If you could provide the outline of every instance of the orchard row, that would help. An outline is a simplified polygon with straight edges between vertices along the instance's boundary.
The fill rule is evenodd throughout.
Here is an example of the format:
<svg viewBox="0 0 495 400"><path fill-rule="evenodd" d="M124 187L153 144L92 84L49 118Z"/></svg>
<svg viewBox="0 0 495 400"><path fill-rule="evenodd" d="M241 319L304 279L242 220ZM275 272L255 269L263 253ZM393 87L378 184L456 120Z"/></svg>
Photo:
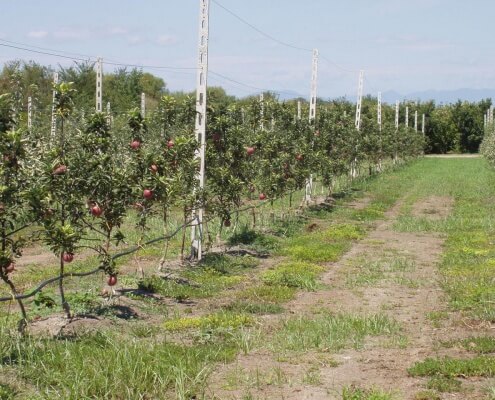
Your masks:
<svg viewBox="0 0 495 400"><path fill-rule="evenodd" d="M137 228L145 232L150 215L160 213L165 227L172 211L180 210L186 222L194 208L203 207L207 218L218 218L224 226L230 226L231 214L244 205L277 198L305 187L308 176L316 175L331 195L335 178L359 170L363 165L371 171L380 171L383 162L404 160L421 154L424 146L422 134L403 126L395 128L391 108L385 106L383 125L379 127L376 121L376 109L364 106L360 131L356 130L352 111L346 108L346 103L318 108L316 120L310 122L305 118L297 118L295 102L282 103L270 98L262 103L255 99L245 102L216 102L213 95L207 112L206 180L205 189L200 191L196 177L199 167L195 154L199 147L194 133L195 101L188 97L163 96L155 110L144 118L138 108L114 117L101 113L85 114L75 109L73 98L76 93L72 83L57 84L54 108L57 118L55 134L50 134L49 115L38 115L28 130L23 115L16 113L10 94L0 96L0 167L1 171L0 196L0 277L8 285L13 295L17 295L12 272L26 242L43 242L60 259L59 288L62 305L67 315L72 314L64 293L64 275L75 254L87 247L99 255L101 269L107 273L109 286L117 283L117 272L111 250L126 240L120 228L127 214L138 211ZM21 299L18 304L26 318Z"/></svg>

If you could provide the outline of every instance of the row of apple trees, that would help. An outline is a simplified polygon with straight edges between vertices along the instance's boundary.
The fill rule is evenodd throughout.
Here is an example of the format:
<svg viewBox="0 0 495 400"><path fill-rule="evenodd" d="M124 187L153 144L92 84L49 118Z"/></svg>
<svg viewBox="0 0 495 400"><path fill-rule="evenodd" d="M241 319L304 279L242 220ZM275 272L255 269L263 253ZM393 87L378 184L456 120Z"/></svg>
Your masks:
<svg viewBox="0 0 495 400"><path fill-rule="evenodd" d="M97 270L106 272L109 286L117 284L116 251L125 247L140 248L143 243L130 243L120 229L129 213L136 213L137 229L145 235L150 215L162 215L165 239L169 219L181 213L184 233L194 207L204 207L207 220L215 218L223 225L229 226L232 213L249 204L275 199L304 188L307 178L312 174L322 180L330 196L335 177L350 174L350 168L366 167L371 172L380 171L384 162L403 160L422 154L423 137L408 128L394 129L392 107L383 107L384 123L379 131L376 121L376 107L372 102L364 103L361 130L356 131L349 103L339 102L320 108L315 122L297 118L295 102L281 103L270 95L262 104L256 99L224 101L211 96L207 113L206 188L200 191L196 177L199 165L194 156L198 148L194 132L195 100L190 97L163 96L157 108L144 117L137 108L114 115L79 111L74 104L75 89L72 83L57 84L54 108L57 118L55 135L50 131L50 112L38 110L29 130L24 116L15 105L15 96L6 93L0 97L0 235L0 279L8 286L10 294L0 300L16 299L25 322L28 318L22 301L41 289L47 282L27 294L18 293L15 284L16 263L27 244L44 243L59 259L58 275L49 282L57 282L62 307L69 318L72 314L64 292L64 279L75 274L68 265L78 253L94 252L100 258Z"/></svg>

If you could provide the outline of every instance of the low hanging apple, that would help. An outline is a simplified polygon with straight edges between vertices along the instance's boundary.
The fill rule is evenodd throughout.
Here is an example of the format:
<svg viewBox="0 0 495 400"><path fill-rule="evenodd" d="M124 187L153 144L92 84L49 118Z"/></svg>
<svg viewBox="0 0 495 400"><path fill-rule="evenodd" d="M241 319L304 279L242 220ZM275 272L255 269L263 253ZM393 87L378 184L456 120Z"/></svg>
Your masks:
<svg viewBox="0 0 495 400"><path fill-rule="evenodd" d="M153 191L149 189L144 189L143 192L143 197L148 200L152 198L153 196Z"/></svg>
<svg viewBox="0 0 495 400"><path fill-rule="evenodd" d="M117 282L117 278L116 275L110 275L107 280L107 284L110 286L115 286Z"/></svg>
<svg viewBox="0 0 495 400"><path fill-rule="evenodd" d="M169 139L171 140L168 140L167 144L167 148L169 148L169 149L174 147L174 145L175 145L173 140Z"/></svg>
<svg viewBox="0 0 495 400"><path fill-rule="evenodd" d="M142 143L138 140L133 140L130 145L130 147L134 150L136 150L140 148L141 144Z"/></svg>
<svg viewBox="0 0 495 400"><path fill-rule="evenodd" d="M231 225L231 220L229 219L225 219L224 222L224 226L226 227L230 227Z"/></svg>
<svg viewBox="0 0 495 400"><path fill-rule="evenodd" d="M259 199L261 200L265 200L266 199L266 195L264 193L260 193L259 195Z"/></svg>
<svg viewBox="0 0 495 400"><path fill-rule="evenodd" d="M296 160L298 161L302 161L303 159L303 155L301 154L297 154L296 156Z"/></svg>
<svg viewBox="0 0 495 400"><path fill-rule="evenodd" d="M7 274L12 273L15 269L15 264L16 263L12 262L7 266L6 265L5 270Z"/></svg>
<svg viewBox="0 0 495 400"><path fill-rule="evenodd" d="M90 211L93 216L97 217L101 216L102 212L103 212L99 205L98 206L97 204L92 207L91 207Z"/></svg>
<svg viewBox="0 0 495 400"><path fill-rule="evenodd" d="M248 156L250 156L254 154L255 152L255 148L253 147L247 147L246 152Z"/></svg>
<svg viewBox="0 0 495 400"><path fill-rule="evenodd" d="M53 175L62 175L66 173L67 171L67 166L63 164L61 164L56 167L56 168L53 169Z"/></svg>
<svg viewBox="0 0 495 400"><path fill-rule="evenodd" d="M63 261L67 263L68 263L72 262L74 258L74 254L70 252L64 252L63 255Z"/></svg>
<svg viewBox="0 0 495 400"><path fill-rule="evenodd" d="M158 171L158 166L156 164L152 164L150 167L151 172L154 174L156 174Z"/></svg>

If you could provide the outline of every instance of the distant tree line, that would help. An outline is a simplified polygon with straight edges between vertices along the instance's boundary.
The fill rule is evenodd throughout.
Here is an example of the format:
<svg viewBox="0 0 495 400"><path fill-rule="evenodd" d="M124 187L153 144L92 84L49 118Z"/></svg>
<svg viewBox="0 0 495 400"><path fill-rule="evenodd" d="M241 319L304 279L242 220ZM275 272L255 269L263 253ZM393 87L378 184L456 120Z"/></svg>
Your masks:
<svg viewBox="0 0 495 400"><path fill-rule="evenodd" d="M425 133L426 153L442 153L455 152L472 153L477 152L484 135L484 125L483 116L492 103L490 98L476 102L458 101L452 104L438 105L433 101L421 102L409 101L400 103L400 125L405 124L405 107L409 108L409 127L414 125L414 112L418 110L418 130L421 130L422 114L426 116ZM165 94L182 99L188 96L194 99L195 93L176 92L170 93L163 79L152 74L136 68L120 68L111 73L105 73L103 79L103 104L110 102L113 113L122 113L139 106L141 93L146 93L146 108L151 111L156 108ZM17 60L5 64L0 74L0 93L12 93L19 110L26 110L27 98L31 97L40 113L49 112L52 100L53 67L47 66L31 61L28 62ZM60 81L72 82L77 90L74 101L75 106L80 110L94 110L96 75L93 62L76 62L71 67L57 67ZM254 96L237 99L233 96L229 96L222 87L210 87L209 92L209 107L225 107L234 102L248 103ZM356 105L345 99L328 100L318 99L319 107L337 108L350 115L354 115ZM371 96L363 98L363 118L376 119L377 99ZM383 120L394 121L395 104L384 105L382 109ZM265 98L271 99L276 98L275 93L265 93ZM305 103L306 99L298 99Z"/></svg>

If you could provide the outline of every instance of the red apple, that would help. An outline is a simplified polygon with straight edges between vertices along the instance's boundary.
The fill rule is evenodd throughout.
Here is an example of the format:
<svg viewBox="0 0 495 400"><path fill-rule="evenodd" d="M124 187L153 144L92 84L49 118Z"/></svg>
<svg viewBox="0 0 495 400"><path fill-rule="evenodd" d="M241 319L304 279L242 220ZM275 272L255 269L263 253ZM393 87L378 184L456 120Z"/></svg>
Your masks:
<svg viewBox="0 0 495 400"><path fill-rule="evenodd" d="M255 148L253 147L248 147L246 150L246 151L248 155L249 156L253 155L255 152Z"/></svg>
<svg viewBox="0 0 495 400"><path fill-rule="evenodd" d="M316 130L314 134L316 136L320 136L320 131L318 130Z"/></svg>
<svg viewBox="0 0 495 400"><path fill-rule="evenodd" d="M150 199L153 197L153 191L149 189L144 189L143 194L143 196L144 198L149 200Z"/></svg>
<svg viewBox="0 0 495 400"><path fill-rule="evenodd" d="M53 175L61 175L66 173L67 171L67 167L63 164L59 164L53 171Z"/></svg>
<svg viewBox="0 0 495 400"><path fill-rule="evenodd" d="M261 200L265 200L266 199L266 195L264 193L260 193L259 198Z"/></svg>
<svg viewBox="0 0 495 400"><path fill-rule="evenodd" d="M96 217L97 217L101 216L102 212L103 212L101 208L96 203L90 210L92 215Z"/></svg>
<svg viewBox="0 0 495 400"><path fill-rule="evenodd" d="M173 147L174 147L174 141L170 139L167 143L167 148L169 148L169 149Z"/></svg>
<svg viewBox="0 0 495 400"><path fill-rule="evenodd" d="M63 261L67 263L68 263L72 262L74 258L74 254L69 252L64 252L63 255Z"/></svg>
<svg viewBox="0 0 495 400"><path fill-rule="evenodd" d="M226 227L230 227L231 225L231 220L229 219L225 219L224 222L224 226Z"/></svg>
<svg viewBox="0 0 495 400"><path fill-rule="evenodd" d="M298 161L302 161L303 159L303 155L301 154L297 154L296 156L296 160Z"/></svg>
<svg viewBox="0 0 495 400"><path fill-rule="evenodd" d="M107 280L107 284L110 286L112 286L116 285L117 281L117 279L116 275L110 275Z"/></svg>
<svg viewBox="0 0 495 400"><path fill-rule="evenodd" d="M141 142L140 141L136 139L131 142L130 147L134 150L136 150L140 148L141 144Z"/></svg>
<svg viewBox="0 0 495 400"><path fill-rule="evenodd" d="M12 262L7 266L6 265L5 270L7 274L13 272L15 269L15 264L16 263Z"/></svg>
<svg viewBox="0 0 495 400"><path fill-rule="evenodd" d="M219 142L221 140L221 136L220 133L214 133L212 136L213 141L215 142Z"/></svg>
<svg viewBox="0 0 495 400"><path fill-rule="evenodd" d="M154 174L156 174L158 171L158 166L156 164L152 164L150 167L151 172Z"/></svg>

